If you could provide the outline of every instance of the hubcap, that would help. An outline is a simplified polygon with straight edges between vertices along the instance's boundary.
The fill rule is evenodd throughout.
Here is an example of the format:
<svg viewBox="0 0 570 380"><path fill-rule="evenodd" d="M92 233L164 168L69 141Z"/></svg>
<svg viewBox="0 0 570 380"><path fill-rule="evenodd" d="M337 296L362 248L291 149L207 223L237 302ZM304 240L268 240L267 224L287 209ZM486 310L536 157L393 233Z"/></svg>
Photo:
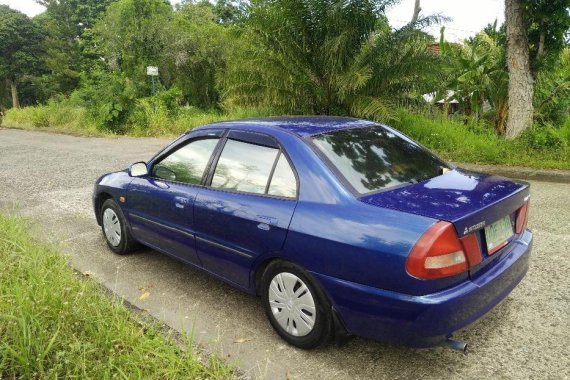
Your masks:
<svg viewBox="0 0 570 380"><path fill-rule="evenodd" d="M276 275L271 281L269 291L269 302L273 315L280 326L288 333L294 336L302 337L310 333L313 329L316 316L316 312L315 303L312 295L305 283L298 277L292 273L284 272Z"/></svg>
<svg viewBox="0 0 570 380"><path fill-rule="evenodd" d="M121 239L121 227L119 219L117 215L111 208L107 208L103 214L103 226L105 235L108 241L113 247L117 247L120 243Z"/></svg>

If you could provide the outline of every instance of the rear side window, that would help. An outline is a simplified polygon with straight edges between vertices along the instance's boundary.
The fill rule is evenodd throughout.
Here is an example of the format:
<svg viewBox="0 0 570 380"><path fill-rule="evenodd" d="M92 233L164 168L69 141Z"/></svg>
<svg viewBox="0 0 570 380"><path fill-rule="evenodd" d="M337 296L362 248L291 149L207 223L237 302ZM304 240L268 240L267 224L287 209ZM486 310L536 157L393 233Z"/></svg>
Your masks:
<svg viewBox="0 0 570 380"><path fill-rule="evenodd" d="M153 176L157 178L191 184L200 184L201 180L210 158L220 138L209 138L194 141L171 153L154 166L153 171Z"/></svg>
<svg viewBox="0 0 570 380"><path fill-rule="evenodd" d="M225 144L215 169L211 184L213 188L225 189L250 193L261 194L290 198L295 198L297 194L297 183L295 175L285 155L277 148L254 144L236 140L228 139Z"/></svg>
<svg viewBox="0 0 570 380"><path fill-rule="evenodd" d="M344 177L358 192L362 194L396 186L400 184L417 182L437 176L442 173L442 168L449 168L446 164L417 144L400 136L381 126L347 129L318 135L313 138L314 143Z"/></svg>
<svg viewBox="0 0 570 380"><path fill-rule="evenodd" d="M266 189L273 165L280 150L274 148L247 143L235 140L228 139L225 145L217 164L212 181L211 187L234 190L252 193L264 194Z"/></svg>

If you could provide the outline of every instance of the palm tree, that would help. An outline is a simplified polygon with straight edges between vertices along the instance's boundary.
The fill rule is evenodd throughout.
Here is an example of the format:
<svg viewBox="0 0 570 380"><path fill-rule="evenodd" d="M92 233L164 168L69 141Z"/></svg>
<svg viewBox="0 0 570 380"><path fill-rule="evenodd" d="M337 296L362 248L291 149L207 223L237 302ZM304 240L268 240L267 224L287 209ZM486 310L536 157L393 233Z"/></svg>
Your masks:
<svg viewBox="0 0 570 380"><path fill-rule="evenodd" d="M479 119L484 103L488 102L494 112L492 117L496 131L500 134L504 134L508 109L508 74L506 70L505 52L496 39L491 37L485 32L481 32L477 36L461 45L453 46L441 40L442 54L447 60L447 68L446 72L448 77L445 88L454 91L454 98L459 101L465 114L474 116Z"/></svg>
<svg viewBox="0 0 570 380"><path fill-rule="evenodd" d="M350 113L356 116L379 118L390 117L394 105L416 99L434 84L440 58L428 48L432 38L417 29L440 19L436 17L423 18L396 31L391 29L384 14L385 8L395 1L345 0L259 0L252 3L250 18L220 80L224 104L229 107L247 105L268 106L285 113L302 113L329 114Z"/></svg>

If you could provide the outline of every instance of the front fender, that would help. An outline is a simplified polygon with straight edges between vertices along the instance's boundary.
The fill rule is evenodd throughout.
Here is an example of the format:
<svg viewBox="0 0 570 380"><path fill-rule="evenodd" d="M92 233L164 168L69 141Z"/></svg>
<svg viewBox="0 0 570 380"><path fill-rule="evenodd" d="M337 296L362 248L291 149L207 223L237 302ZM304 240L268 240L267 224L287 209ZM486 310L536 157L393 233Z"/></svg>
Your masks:
<svg viewBox="0 0 570 380"><path fill-rule="evenodd" d="M93 206L96 219L98 224L101 225L100 214L99 210L102 204L105 200L110 198L116 200L120 208L124 211L124 204L118 201L120 197L126 197L128 187L133 179L126 171L121 171L119 172L109 173L102 176L96 181L92 199L93 199Z"/></svg>

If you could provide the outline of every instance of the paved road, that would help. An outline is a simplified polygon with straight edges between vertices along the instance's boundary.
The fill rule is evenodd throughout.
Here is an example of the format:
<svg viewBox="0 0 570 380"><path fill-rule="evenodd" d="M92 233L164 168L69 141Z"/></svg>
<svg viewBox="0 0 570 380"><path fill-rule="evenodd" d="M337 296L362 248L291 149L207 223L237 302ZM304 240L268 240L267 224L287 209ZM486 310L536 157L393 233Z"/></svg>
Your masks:
<svg viewBox="0 0 570 380"><path fill-rule="evenodd" d="M78 271L91 271L97 280L117 294L162 320L176 330L193 330L195 341L211 350L218 350L231 362L236 362L249 376L257 378L284 379L288 371L294 379L432 379L448 378L469 379L479 378L554 379L570 379L570 306L570 185L533 182L530 226L535 232L535 248L530 271L519 287L501 304L477 323L458 333L457 337L470 343L472 349L468 356L443 348L416 350L358 339L341 348L332 346L307 353L284 344L271 329L256 298L242 293L196 270L148 249L125 257L114 255L107 249L92 214L90 199L94 180L102 173L126 167L131 162L147 159L165 144L167 140L122 138L118 139L88 138L0 129L0 210L23 214L38 222L38 234L61 245ZM148 290L150 297L141 301L139 297Z"/></svg>

